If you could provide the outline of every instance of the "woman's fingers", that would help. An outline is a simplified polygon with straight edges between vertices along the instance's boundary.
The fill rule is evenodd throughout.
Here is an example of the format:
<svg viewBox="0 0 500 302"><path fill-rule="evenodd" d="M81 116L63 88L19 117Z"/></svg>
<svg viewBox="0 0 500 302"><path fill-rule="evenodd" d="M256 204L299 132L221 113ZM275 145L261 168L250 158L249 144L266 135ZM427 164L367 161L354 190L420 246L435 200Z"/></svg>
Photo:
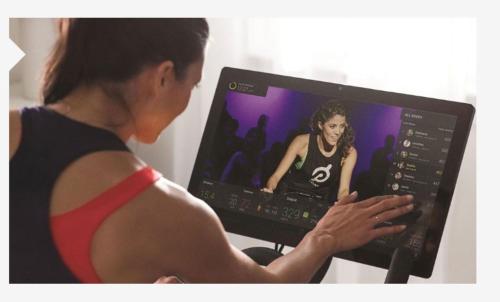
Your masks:
<svg viewBox="0 0 500 302"><path fill-rule="evenodd" d="M273 190L266 188L262 188L261 191L269 193L273 193Z"/></svg>
<svg viewBox="0 0 500 302"><path fill-rule="evenodd" d="M414 206L413 204L407 204L409 205L399 207L394 209L383 212L372 217L373 225L379 224L380 223L397 217L410 212L413 210Z"/></svg>
<svg viewBox="0 0 500 302"><path fill-rule="evenodd" d="M396 226L391 226L375 228L376 229L371 230L370 234L371 240L375 239L382 236L389 235L402 232L402 231L406 229L406 225L394 225Z"/></svg>
<svg viewBox="0 0 500 302"><path fill-rule="evenodd" d="M182 281L175 276L168 276L170 277L162 276L164 277L160 277L155 283L156 284L171 284L182 283Z"/></svg>
<svg viewBox="0 0 500 302"><path fill-rule="evenodd" d="M340 199L336 202L335 201L335 205L345 205L351 203L357 199L358 193L355 191L350 194Z"/></svg>
<svg viewBox="0 0 500 302"><path fill-rule="evenodd" d="M359 202L357 204L361 207L369 207L382 201L383 200L390 198L392 198L396 195L384 195L382 196L375 196Z"/></svg>
<svg viewBox="0 0 500 302"><path fill-rule="evenodd" d="M413 196L409 195L406 195L402 196L398 196L384 199L368 207L367 209L370 215L371 216L376 215L390 209L400 207L408 204L413 200Z"/></svg>

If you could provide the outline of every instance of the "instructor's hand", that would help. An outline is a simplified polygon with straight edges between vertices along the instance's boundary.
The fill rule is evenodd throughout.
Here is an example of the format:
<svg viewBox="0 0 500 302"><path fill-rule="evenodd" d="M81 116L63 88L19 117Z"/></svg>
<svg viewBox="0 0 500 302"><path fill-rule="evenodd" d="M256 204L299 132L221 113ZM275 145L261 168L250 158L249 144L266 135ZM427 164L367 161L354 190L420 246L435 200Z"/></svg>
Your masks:
<svg viewBox="0 0 500 302"><path fill-rule="evenodd" d="M273 190L269 188L265 187L261 189L262 192L273 193Z"/></svg>
<svg viewBox="0 0 500 302"><path fill-rule="evenodd" d="M353 202L357 197L357 193L354 192L335 203L318 223L316 227L311 231L311 235L316 237L321 247L330 255L339 252L353 249L361 246L372 240L385 235L402 232L407 227L404 225L398 225L374 228L376 225L412 211L414 206L411 202L414 198L410 195L400 196L392 195L378 196L354 203Z"/></svg>

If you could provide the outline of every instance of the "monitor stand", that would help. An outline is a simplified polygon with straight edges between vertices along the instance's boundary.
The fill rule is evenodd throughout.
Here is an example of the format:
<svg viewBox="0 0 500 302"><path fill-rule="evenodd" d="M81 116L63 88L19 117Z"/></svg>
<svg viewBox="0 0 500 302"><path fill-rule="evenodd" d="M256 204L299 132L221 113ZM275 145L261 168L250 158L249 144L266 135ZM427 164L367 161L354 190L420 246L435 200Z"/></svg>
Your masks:
<svg viewBox="0 0 500 302"><path fill-rule="evenodd" d="M414 261L414 256L411 250L408 247L402 246L393 251L391 261L386 278L384 283L401 284L408 283L409 276L410 276Z"/></svg>
<svg viewBox="0 0 500 302"><path fill-rule="evenodd" d="M402 284L407 283L413 266L414 258L411 250L406 247L398 247L393 253L387 275L384 283L397 284ZM248 256L260 265L266 266L279 257L283 256L283 254L277 250L265 247L253 247L241 250ZM313 277L309 283L321 283L329 268L331 263L332 257L329 257Z"/></svg>
<svg viewBox="0 0 500 302"><path fill-rule="evenodd" d="M280 257L284 255L277 250L265 247L253 247L242 250L244 253L260 265L265 266L269 265L271 262ZM318 270L310 281L309 283L321 283L329 268L331 263L332 257L329 257Z"/></svg>

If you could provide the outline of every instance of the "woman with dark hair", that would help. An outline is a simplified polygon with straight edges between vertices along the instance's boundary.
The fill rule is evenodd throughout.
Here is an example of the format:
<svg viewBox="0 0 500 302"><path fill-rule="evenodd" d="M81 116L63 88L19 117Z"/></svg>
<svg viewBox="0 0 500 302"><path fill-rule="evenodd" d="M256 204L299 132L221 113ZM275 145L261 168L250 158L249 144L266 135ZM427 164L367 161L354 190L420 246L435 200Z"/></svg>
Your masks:
<svg viewBox="0 0 500 302"><path fill-rule="evenodd" d="M296 136L289 146L284 156L273 175L268 180L264 191L272 193L277 188L280 181L287 174L280 188L283 192L297 191L311 194L333 201L349 195L349 188L353 169L357 159L357 152L353 146L354 138L354 132L347 120L347 114L345 108L336 101L328 101L320 106L312 116L310 125L312 130L311 134L303 134Z"/></svg>
<svg viewBox="0 0 500 302"><path fill-rule="evenodd" d="M380 236L403 231L403 226L373 228L376 224L408 212L411 197L377 197L353 204L356 194L352 194L338 202L292 252L263 268L230 244L219 219L207 204L191 195L186 190L164 178L132 153L124 143L131 137L145 143L152 143L165 128L186 108L192 88L200 81L208 30L206 19L72 19L61 21L59 38L47 66L43 87L44 106L29 108L10 112L10 219L9 238L10 283L113 282L171 282L175 276L188 282L307 282L329 255L354 248Z"/></svg>

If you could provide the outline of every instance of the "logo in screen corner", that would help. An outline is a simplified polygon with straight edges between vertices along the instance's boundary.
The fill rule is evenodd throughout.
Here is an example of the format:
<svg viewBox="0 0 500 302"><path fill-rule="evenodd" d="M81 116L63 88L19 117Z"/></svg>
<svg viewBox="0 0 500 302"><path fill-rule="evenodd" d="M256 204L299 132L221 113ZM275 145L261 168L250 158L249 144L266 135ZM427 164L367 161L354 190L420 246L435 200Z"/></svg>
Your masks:
<svg viewBox="0 0 500 302"><path fill-rule="evenodd" d="M235 90L237 87L237 83L235 82L230 82L229 85L229 89L231 90Z"/></svg>

